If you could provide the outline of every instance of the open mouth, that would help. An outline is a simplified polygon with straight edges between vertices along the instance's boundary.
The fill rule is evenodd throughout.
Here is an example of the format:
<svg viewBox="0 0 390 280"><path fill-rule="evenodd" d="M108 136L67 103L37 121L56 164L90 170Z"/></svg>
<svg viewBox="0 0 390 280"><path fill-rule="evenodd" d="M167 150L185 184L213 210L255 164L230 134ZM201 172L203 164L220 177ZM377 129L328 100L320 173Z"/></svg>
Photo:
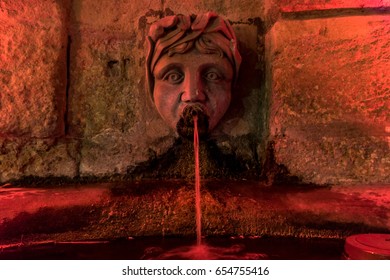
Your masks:
<svg viewBox="0 0 390 280"><path fill-rule="evenodd" d="M177 131L179 135L185 138L193 139L194 131L194 116L197 116L198 128L199 138L203 138L207 137L209 128L209 117L201 106L196 104L194 105L190 105L185 107L176 126Z"/></svg>

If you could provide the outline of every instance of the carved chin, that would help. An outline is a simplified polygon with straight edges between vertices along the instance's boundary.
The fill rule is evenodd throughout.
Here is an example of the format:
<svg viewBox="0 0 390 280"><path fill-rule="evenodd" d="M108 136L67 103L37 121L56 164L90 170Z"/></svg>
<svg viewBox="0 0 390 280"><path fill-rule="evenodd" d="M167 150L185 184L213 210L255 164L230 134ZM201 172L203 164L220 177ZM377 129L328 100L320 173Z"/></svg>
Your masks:
<svg viewBox="0 0 390 280"><path fill-rule="evenodd" d="M192 139L194 134L194 116L197 116L198 120L198 129L199 137L203 138L207 137L209 130L209 118L201 106L197 105L191 105L186 107L185 107L176 126L177 131L179 135L185 138Z"/></svg>

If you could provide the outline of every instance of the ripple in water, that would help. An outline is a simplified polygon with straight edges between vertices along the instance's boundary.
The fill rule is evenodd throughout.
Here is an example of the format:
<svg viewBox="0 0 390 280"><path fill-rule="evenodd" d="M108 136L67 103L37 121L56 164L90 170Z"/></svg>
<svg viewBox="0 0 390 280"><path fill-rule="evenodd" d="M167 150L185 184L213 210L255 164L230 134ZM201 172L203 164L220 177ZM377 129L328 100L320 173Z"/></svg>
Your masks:
<svg viewBox="0 0 390 280"><path fill-rule="evenodd" d="M158 247L150 247L146 249L142 258L143 259L168 260L174 259L189 260L253 260L268 259L267 254L245 252L245 245L233 245L227 248L210 246L205 244L200 245L186 246L179 247L165 252L162 248Z"/></svg>

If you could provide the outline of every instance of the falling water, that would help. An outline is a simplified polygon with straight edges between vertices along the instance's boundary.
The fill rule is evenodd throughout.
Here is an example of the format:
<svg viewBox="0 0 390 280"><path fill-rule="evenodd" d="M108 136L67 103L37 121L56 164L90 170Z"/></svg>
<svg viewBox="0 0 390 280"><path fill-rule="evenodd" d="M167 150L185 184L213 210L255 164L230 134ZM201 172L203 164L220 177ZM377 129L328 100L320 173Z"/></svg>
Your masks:
<svg viewBox="0 0 390 280"><path fill-rule="evenodd" d="M197 245L201 245L201 208L200 179L199 158L199 145L198 124L198 118L196 114L193 118L194 120L194 146L195 168L195 197L196 219L196 225Z"/></svg>
<svg viewBox="0 0 390 280"><path fill-rule="evenodd" d="M201 204L200 181L199 152L199 141L198 120L198 116L196 113L193 117L194 127L194 147L195 169L195 198L196 220L196 229L197 243L193 246L183 246L164 252L159 248L152 247L145 250L145 255L141 258L146 259L192 259L196 260L209 259L263 259L267 258L267 255L259 253L255 253L245 252L245 246L237 244L226 248L210 246L206 244L202 244L201 235ZM156 255L152 252L157 252L157 255Z"/></svg>

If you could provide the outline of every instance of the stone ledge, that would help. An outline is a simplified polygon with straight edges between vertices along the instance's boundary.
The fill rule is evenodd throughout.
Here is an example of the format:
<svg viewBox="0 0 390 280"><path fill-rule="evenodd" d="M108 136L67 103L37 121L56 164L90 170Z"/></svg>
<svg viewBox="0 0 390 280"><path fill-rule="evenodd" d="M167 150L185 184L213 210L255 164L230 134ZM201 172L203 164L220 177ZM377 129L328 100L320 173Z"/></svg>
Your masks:
<svg viewBox="0 0 390 280"><path fill-rule="evenodd" d="M192 183L181 181L142 181L144 182L113 183L77 186L33 188L17 187L0 187L0 198L2 202L0 216L0 238L3 245L18 241L35 242L51 240L64 241L114 239L141 236L195 236L193 189ZM264 187L257 182L245 181L203 181L202 198L203 235L207 236L280 236L332 238L344 238L350 234L377 232L390 232L390 185L335 186L331 187L285 186Z"/></svg>

